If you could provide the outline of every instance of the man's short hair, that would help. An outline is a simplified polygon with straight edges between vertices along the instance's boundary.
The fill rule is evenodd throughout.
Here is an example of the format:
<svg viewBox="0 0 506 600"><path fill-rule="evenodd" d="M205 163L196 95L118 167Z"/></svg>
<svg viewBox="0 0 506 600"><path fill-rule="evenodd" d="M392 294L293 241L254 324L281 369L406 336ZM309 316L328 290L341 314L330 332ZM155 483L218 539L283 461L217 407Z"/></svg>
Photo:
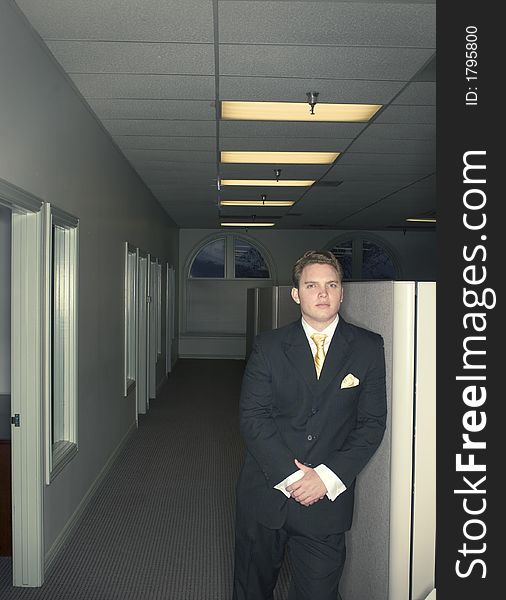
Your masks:
<svg viewBox="0 0 506 600"><path fill-rule="evenodd" d="M292 271L292 277L293 287L298 289L302 272L305 267L312 264L327 264L333 267L337 273L339 282L342 282L344 274L342 266L332 252L321 250L309 250L302 255L296 262Z"/></svg>

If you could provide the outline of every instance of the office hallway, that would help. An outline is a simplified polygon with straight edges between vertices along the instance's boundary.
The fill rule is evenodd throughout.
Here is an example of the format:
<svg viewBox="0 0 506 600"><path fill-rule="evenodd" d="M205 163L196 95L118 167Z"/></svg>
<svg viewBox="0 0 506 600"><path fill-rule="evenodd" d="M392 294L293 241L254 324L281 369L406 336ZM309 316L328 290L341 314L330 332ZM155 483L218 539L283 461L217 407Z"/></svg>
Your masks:
<svg viewBox="0 0 506 600"><path fill-rule="evenodd" d="M138 429L119 456L113 468L101 485L68 543L53 563L42 588L12 588L10 559L0 558L0 597L4 600L226 600L231 597L233 549L235 483L242 459L243 447L238 430L237 406L244 362L229 360L186 360L178 362L168 381L146 415L141 415ZM275 599L280 600L286 596L286 572L282 571Z"/></svg>

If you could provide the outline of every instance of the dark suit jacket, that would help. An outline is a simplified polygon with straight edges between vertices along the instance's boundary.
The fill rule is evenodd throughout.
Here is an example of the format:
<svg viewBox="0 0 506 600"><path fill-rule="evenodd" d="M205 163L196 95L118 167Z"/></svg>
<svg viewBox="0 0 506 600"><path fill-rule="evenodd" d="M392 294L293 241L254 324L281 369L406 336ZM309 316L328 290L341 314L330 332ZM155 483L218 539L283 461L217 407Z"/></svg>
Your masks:
<svg viewBox="0 0 506 600"><path fill-rule="evenodd" d="M246 446L246 456L237 487L237 505L240 518L259 521L271 529L283 526L289 502L292 517L309 532L339 533L351 527L355 478L377 449L383 436L386 420L386 397L383 340L379 335L350 324L340 318L325 359L320 379L316 378L313 356L300 320L279 329L263 333L257 337L244 374L240 402L240 427ZM326 497L307 508L272 487L297 470L294 458L313 467L324 462L345 484L348 489L332 502ZM341 389L341 381L350 373L360 381L356 387Z"/></svg>

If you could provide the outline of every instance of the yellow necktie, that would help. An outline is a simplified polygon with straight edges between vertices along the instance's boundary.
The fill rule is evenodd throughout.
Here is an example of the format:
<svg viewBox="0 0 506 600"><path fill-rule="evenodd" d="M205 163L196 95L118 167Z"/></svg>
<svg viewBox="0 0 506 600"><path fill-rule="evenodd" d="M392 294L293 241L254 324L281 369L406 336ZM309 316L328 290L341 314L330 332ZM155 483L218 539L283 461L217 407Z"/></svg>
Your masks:
<svg viewBox="0 0 506 600"><path fill-rule="evenodd" d="M315 366L318 380L319 379L325 358L324 345L327 334L322 334L316 333L311 335L311 339L313 340L316 345L317 349L314 359Z"/></svg>

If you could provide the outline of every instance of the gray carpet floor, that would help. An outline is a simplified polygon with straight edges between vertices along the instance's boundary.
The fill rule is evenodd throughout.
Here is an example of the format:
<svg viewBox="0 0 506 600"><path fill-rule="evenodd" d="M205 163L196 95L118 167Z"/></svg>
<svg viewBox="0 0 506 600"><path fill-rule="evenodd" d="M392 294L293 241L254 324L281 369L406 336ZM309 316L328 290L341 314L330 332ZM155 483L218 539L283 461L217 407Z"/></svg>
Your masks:
<svg viewBox="0 0 506 600"><path fill-rule="evenodd" d="M235 483L243 457L243 446L238 429L238 399L244 363L238 360L179 360L157 400L152 400L148 414L140 417L139 428L126 445L90 503L68 542L55 560L42 588L16 588L12 586L11 559L0 558L0 599L8 600L229 600L231 596L233 557ZM288 586L288 567L284 565L275 594L275 600L285 600Z"/></svg>

